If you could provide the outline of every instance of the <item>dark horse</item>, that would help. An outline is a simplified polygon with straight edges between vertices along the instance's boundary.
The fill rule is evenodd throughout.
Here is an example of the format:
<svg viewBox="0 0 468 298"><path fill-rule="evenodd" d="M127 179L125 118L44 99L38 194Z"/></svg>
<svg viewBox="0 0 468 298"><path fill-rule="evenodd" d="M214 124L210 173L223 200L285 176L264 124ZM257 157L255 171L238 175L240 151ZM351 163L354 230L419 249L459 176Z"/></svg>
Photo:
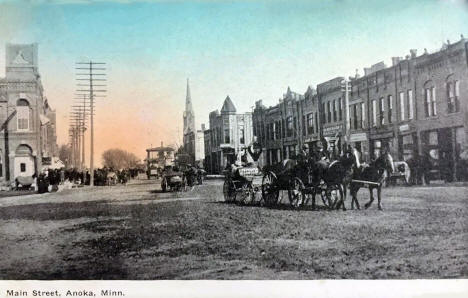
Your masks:
<svg viewBox="0 0 468 298"><path fill-rule="evenodd" d="M366 209L371 205L374 199L373 194L373 190L377 188L378 205L378 209L382 211L381 196L381 192L383 179L385 179L384 174L385 170L387 171L388 175L394 172L394 168L393 159L388 152L384 152L384 153L369 165L370 166L360 168L355 170L352 177L353 181L350 186L350 191L352 198L351 209L354 209L354 203L356 203L357 209L360 209L359 203L356 197L358 191L363 185L368 184L370 196L370 201L364 205ZM365 183L370 182L372 183Z"/></svg>
<svg viewBox="0 0 468 298"><path fill-rule="evenodd" d="M312 188L312 205L315 209L315 196L317 191L321 189L321 179L326 186L326 193L327 191L329 196L332 190L337 190L340 194L341 199L337 202L336 208L339 209L341 205L344 211L346 210L344 202L346 200L347 186L351 180L353 171L353 166L358 167L359 163L359 159L356 152L348 151L338 159L332 162L331 163L323 160L316 161L312 160L309 161L309 165L311 180L309 184Z"/></svg>

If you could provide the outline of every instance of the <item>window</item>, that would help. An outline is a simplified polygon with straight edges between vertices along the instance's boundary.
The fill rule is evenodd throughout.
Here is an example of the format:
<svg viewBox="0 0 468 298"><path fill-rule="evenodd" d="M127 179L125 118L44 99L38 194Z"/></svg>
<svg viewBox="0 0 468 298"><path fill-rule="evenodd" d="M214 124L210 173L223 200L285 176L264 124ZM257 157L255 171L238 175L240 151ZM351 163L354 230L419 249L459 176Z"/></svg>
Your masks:
<svg viewBox="0 0 468 298"><path fill-rule="evenodd" d="M384 98L380 98L379 113L379 125L384 125L385 123L385 119L384 115L385 111L385 102Z"/></svg>
<svg viewBox="0 0 468 298"><path fill-rule="evenodd" d="M358 119L357 108L358 105L356 104L352 106L353 114L353 128L356 129L357 129L359 124L357 123L359 123Z"/></svg>
<svg viewBox="0 0 468 298"><path fill-rule="evenodd" d="M29 106L17 106L17 130L22 131L28 131L29 129Z"/></svg>
<svg viewBox="0 0 468 298"><path fill-rule="evenodd" d="M331 121L331 109L330 102L327 102L327 122L330 123Z"/></svg>
<svg viewBox="0 0 468 298"><path fill-rule="evenodd" d="M313 115L314 114L311 113L307 114L307 134L311 134L314 133L314 122Z"/></svg>
<svg viewBox="0 0 468 298"><path fill-rule="evenodd" d="M372 100L372 111L373 115L372 122L373 126L377 126L377 102L376 100Z"/></svg>
<svg viewBox="0 0 468 298"><path fill-rule="evenodd" d="M453 81L447 83L447 95L448 109L448 113L460 112L459 111L459 81Z"/></svg>
<svg viewBox="0 0 468 298"><path fill-rule="evenodd" d="M26 172L26 164L24 163L20 163L20 172Z"/></svg>
<svg viewBox="0 0 468 298"><path fill-rule="evenodd" d="M408 103L407 101L408 107L408 118L409 120L413 119L413 95L412 90L408 90Z"/></svg>
<svg viewBox="0 0 468 298"><path fill-rule="evenodd" d="M318 133L319 124L318 123L318 115L316 111L315 116L315 132Z"/></svg>
<svg viewBox="0 0 468 298"><path fill-rule="evenodd" d="M393 104L393 99L392 95L389 95L387 99L388 103L388 120L389 124L392 123L392 118L393 114L392 116Z"/></svg>
<svg viewBox="0 0 468 298"><path fill-rule="evenodd" d="M334 100L333 103L333 121L336 122L337 120L337 100Z"/></svg>
<svg viewBox="0 0 468 298"><path fill-rule="evenodd" d="M361 127L363 128L365 126L364 121L365 123L366 116L365 103L361 103L360 106L361 104Z"/></svg>
<svg viewBox="0 0 468 298"><path fill-rule="evenodd" d="M343 107L342 102L342 98L339 98L339 111L338 109L339 120L342 121Z"/></svg>
<svg viewBox="0 0 468 298"><path fill-rule="evenodd" d="M307 131L306 126L306 116L303 115L302 118L302 135L305 136L306 136Z"/></svg>
<svg viewBox="0 0 468 298"><path fill-rule="evenodd" d="M425 113L426 117L435 116L437 115L436 106L435 89L436 88L432 86L425 89Z"/></svg>
<svg viewBox="0 0 468 298"><path fill-rule="evenodd" d="M400 92L399 94L399 98L400 114L400 121L404 121L405 119L405 94L404 92Z"/></svg>
<svg viewBox="0 0 468 298"><path fill-rule="evenodd" d="M290 117L287 117L286 122L287 120L287 137L291 137L293 134L293 119L290 115Z"/></svg>
<svg viewBox="0 0 468 298"><path fill-rule="evenodd" d="M225 144L229 144L230 142L230 133L229 129L225 129L224 132L224 142Z"/></svg>
<svg viewBox="0 0 468 298"><path fill-rule="evenodd" d="M245 134L244 127L241 127L240 130L240 144L245 144Z"/></svg>
<svg viewBox="0 0 468 298"><path fill-rule="evenodd" d="M277 139L281 139L281 121L276 121L275 124L276 122L275 133L275 138Z"/></svg>

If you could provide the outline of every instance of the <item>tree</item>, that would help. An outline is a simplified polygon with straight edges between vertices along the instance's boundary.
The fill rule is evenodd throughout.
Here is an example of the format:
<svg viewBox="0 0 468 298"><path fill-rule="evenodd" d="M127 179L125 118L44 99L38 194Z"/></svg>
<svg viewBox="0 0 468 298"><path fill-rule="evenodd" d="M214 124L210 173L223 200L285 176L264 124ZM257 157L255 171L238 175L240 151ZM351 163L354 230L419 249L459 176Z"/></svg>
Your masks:
<svg viewBox="0 0 468 298"><path fill-rule="evenodd" d="M69 145L63 144L59 147L59 154L58 152L59 158L64 164L67 169L71 164L72 160L71 152L71 148Z"/></svg>
<svg viewBox="0 0 468 298"><path fill-rule="evenodd" d="M106 168L107 167L111 168L115 170L119 170L127 168L134 168L138 166L139 160L134 154L118 148L113 149L109 149L103 152L102 156L103 164Z"/></svg>

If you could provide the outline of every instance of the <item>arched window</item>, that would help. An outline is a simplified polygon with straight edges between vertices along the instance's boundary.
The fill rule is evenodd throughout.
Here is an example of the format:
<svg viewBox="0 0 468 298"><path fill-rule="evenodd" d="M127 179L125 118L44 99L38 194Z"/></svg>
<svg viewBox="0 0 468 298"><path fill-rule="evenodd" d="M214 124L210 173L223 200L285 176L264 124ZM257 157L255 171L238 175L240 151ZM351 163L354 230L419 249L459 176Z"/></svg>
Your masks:
<svg viewBox="0 0 468 298"><path fill-rule="evenodd" d="M17 108L16 106L17 116L17 130L20 131L29 131L29 122L30 116L29 103L27 100L23 99L19 99L17 102Z"/></svg>
<svg viewBox="0 0 468 298"><path fill-rule="evenodd" d="M446 83L447 104L448 108L448 113L453 113L458 112L460 111L459 98L459 81L454 79L452 75L447 78Z"/></svg>
<svg viewBox="0 0 468 298"><path fill-rule="evenodd" d="M432 81L429 81L424 84L424 99L425 113L426 117L435 116L437 115L436 100L436 96L435 87Z"/></svg>

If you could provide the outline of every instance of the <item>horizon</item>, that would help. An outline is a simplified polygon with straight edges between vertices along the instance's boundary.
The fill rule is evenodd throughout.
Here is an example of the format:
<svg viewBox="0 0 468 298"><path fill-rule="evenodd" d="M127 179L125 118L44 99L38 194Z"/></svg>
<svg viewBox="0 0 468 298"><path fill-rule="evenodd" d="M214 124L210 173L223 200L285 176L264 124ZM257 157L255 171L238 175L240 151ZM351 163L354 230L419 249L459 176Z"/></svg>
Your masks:
<svg viewBox="0 0 468 298"><path fill-rule="evenodd" d="M405 57L411 49L418 49L418 57L426 47L430 53L436 51L448 40L454 43L460 40L460 34L468 35L468 2L460 0L395 1L390 3L379 1L372 2L340 0L327 2L317 1L253 1L249 2L199 1L194 2L174 1L93 1L58 1L0 2L0 11L6 12L0 23L0 77L5 77L5 43L39 43L39 70L45 94L51 106L57 113L57 133L59 146L68 143L68 116L75 88L75 62L86 57L107 63L108 90L106 99L97 99L95 124L95 159L100 166L103 150L118 148L134 153L142 160L150 146L181 144L182 115L185 104L186 78L190 78L190 88L197 129L204 123L209 128L208 113L219 109L228 94L239 112L249 112L257 100L262 99L266 106L274 106L289 87L295 92L303 94L311 84L314 88L321 83L338 76L354 76L356 68L362 76L362 69L382 61L389 65L392 57ZM86 146L87 165L90 146ZM320 67L324 60L328 67Z"/></svg>

